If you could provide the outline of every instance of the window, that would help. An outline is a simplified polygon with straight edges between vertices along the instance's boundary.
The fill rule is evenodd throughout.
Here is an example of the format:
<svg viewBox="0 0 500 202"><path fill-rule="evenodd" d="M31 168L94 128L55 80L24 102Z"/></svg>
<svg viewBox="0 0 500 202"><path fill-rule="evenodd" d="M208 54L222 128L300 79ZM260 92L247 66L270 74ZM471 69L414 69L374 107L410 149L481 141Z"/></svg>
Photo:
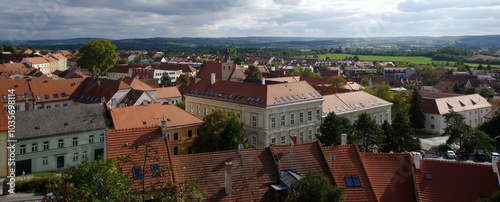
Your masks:
<svg viewBox="0 0 500 202"><path fill-rule="evenodd" d="M87 151L83 151L82 154L82 159L88 159L88 155Z"/></svg>
<svg viewBox="0 0 500 202"><path fill-rule="evenodd" d="M37 143L33 143L31 149L32 152L37 152L38 148L38 144Z"/></svg>
<svg viewBox="0 0 500 202"><path fill-rule="evenodd" d="M308 111L308 121L311 121L312 119L312 111Z"/></svg>
<svg viewBox="0 0 500 202"><path fill-rule="evenodd" d="M22 154L26 153L26 145L21 145L20 148L20 154Z"/></svg>
<svg viewBox="0 0 500 202"><path fill-rule="evenodd" d="M435 128L434 124L431 124L431 129L434 129Z"/></svg>
<svg viewBox="0 0 500 202"><path fill-rule="evenodd" d="M301 132L299 134L299 142L304 142L304 134L305 133Z"/></svg>
<svg viewBox="0 0 500 202"><path fill-rule="evenodd" d="M190 138L192 137L192 130L188 130L188 134L187 137Z"/></svg>
<svg viewBox="0 0 500 202"><path fill-rule="evenodd" d="M276 128L276 119L277 118L273 117L271 119L271 128Z"/></svg>
<svg viewBox="0 0 500 202"><path fill-rule="evenodd" d="M178 133L174 133L174 140L179 140L179 136Z"/></svg>
<svg viewBox="0 0 500 202"><path fill-rule="evenodd" d="M311 140L312 140L312 132L310 129L308 132L308 139Z"/></svg>
<svg viewBox="0 0 500 202"><path fill-rule="evenodd" d="M104 134L100 134L100 142L104 142Z"/></svg>
<svg viewBox="0 0 500 202"><path fill-rule="evenodd" d="M50 95L47 95L46 93L45 98L46 99L50 99Z"/></svg>
<svg viewBox="0 0 500 202"><path fill-rule="evenodd" d="M281 138L281 143L282 145L286 144L286 138L287 137L283 136Z"/></svg>
<svg viewBox="0 0 500 202"><path fill-rule="evenodd" d="M58 148L63 148L64 146L64 140L63 139L59 139L58 142Z"/></svg>
<svg viewBox="0 0 500 202"><path fill-rule="evenodd" d="M254 146L254 148L257 144L257 137L253 136L252 137L252 146Z"/></svg>
<svg viewBox="0 0 500 202"><path fill-rule="evenodd" d="M359 177L357 176L347 176L345 177L344 177L347 189L348 188L359 188L361 187L361 183Z"/></svg>
<svg viewBox="0 0 500 202"><path fill-rule="evenodd" d="M317 110L316 113L318 121L319 120L321 119L321 115L320 110Z"/></svg>
<svg viewBox="0 0 500 202"><path fill-rule="evenodd" d="M188 154L192 154L192 147L188 147Z"/></svg>
<svg viewBox="0 0 500 202"><path fill-rule="evenodd" d="M46 106L47 110L48 109L52 107L49 105Z"/></svg>
<svg viewBox="0 0 500 202"><path fill-rule="evenodd" d="M151 167L152 177L160 177L161 175L160 168L158 164L152 164Z"/></svg>
<svg viewBox="0 0 500 202"><path fill-rule="evenodd" d="M271 140L271 144L275 145L276 143L276 138L272 138Z"/></svg>
<svg viewBox="0 0 500 202"><path fill-rule="evenodd" d="M190 113L193 114L193 105L191 103L190 108Z"/></svg>
<svg viewBox="0 0 500 202"><path fill-rule="evenodd" d="M42 160L42 164L44 165L48 165L48 157L43 157Z"/></svg>
<svg viewBox="0 0 500 202"><path fill-rule="evenodd" d="M294 114L291 114L290 117L290 124L293 125L294 125L295 121L294 120Z"/></svg>
<svg viewBox="0 0 500 202"><path fill-rule="evenodd" d="M303 123L304 121L304 115L301 111L301 113L299 113L299 123Z"/></svg>
<svg viewBox="0 0 500 202"><path fill-rule="evenodd" d="M434 116L429 117L432 119L434 119Z"/></svg>
<svg viewBox="0 0 500 202"><path fill-rule="evenodd" d="M256 128L255 127L257 126L257 117L256 116L252 116L252 127Z"/></svg>
<svg viewBox="0 0 500 202"><path fill-rule="evenodd" d="M89 138L89 143L93 143L94 141L94 135L90 135Z"/></svg>
<svg viewBox="0 0 500 202"><path fill-rule="evenodd" d="M78 144L78 138L76 137L74 137L72 141L72 145L75 146L79 145Z"/></svg>
<svg viewBox="0 0 500 202"><path fill-rule="evenodd" d="M43 150L49 150L49 142L47 141L45 141L43 145Z"/></svg>
<svg viewBox="0 0 500 202"><path fill-rule="evenodd" d="M80 153L77 152L73 153L73 161L78 161L79 154Z"/></svg>
<svg viewBox="0 0 500 202"><path fill-rule="evenodd" d="M281 116L281 126L285 126L285 116L283 116L285 115Z"/></svg>
<svg viewBox="0 0 500 202"><path fill-rule="evenodd" d="M207 107L204 107L204 116L207 116Z"/></svg>
<svg viewBox="0 0 500 202"><path fill-rule="evenodd" d="M174 147L174 155L178 155L179 154L178 147Z"/></svg>
<svg viewBox="0 0 500 202"><path fill-rule="evenodd" d="M133 178L136 179L141 179L142 177L142 171L140 167L134 167L133 170Z"/></svg>

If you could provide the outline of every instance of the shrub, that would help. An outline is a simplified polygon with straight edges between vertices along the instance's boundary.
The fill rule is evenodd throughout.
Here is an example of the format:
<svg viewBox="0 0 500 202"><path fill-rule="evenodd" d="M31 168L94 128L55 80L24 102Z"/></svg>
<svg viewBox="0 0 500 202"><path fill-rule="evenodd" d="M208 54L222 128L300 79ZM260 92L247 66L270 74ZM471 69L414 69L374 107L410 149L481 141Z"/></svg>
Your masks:
<svg viewBox="0 0 500 202"><path fill-rule="evenodd" d="M61 178L62 177L56 176L46 176L42 177L36 177L26 180L22 180L17 182L16 185L16 191L19 192L35 193L38 192L46 192L48 188L53 187L58 184L62 183Z"/></svg>

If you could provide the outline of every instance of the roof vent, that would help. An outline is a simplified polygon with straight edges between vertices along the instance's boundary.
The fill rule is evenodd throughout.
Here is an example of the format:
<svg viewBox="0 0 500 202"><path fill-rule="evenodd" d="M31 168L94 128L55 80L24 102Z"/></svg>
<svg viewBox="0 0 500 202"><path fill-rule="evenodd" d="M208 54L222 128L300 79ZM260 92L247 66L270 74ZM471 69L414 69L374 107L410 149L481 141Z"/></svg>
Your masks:
<svg viewBox="0 0 500 202"><path fill-rule="evenodd" d="M39 130L40 128L40 126L35 126L35 130Z"/></svg>
<svg viewBox="0 0 500 202"><path fill-rule="evenodd" d="M70 125L67 123L62 124L65 126L66 126Z"/></svg>
<svg viewBox="0 0 500 202"><path fill-rule="evenodd" d="M167 121L171 121L171 119L169 118L167 118Z"/></svg>
<svg viewBox="0 0 500 202"><path fill-rule="evenodd" d="M18 88L18 85L14 85L14 88Z"/></svg>
<svg viewBox="0 0 500 202"><path fill-rule="evenodd" d="M146 125L148 123L145 121L143 121L143 125Z"/></svg>
<svg viewBox="0 0 500 202"><path fill-rule="evenodd" d="M425 177L427 179L432 179L432 175L430 174L426 174Z"/></svg>
<svg viewBox="0 0 500 202"><path fill-rule="evenodd" d="M333 162L334 161L336 160L336 156L332 154L331 156L330 154L330 158Z"/></svg>

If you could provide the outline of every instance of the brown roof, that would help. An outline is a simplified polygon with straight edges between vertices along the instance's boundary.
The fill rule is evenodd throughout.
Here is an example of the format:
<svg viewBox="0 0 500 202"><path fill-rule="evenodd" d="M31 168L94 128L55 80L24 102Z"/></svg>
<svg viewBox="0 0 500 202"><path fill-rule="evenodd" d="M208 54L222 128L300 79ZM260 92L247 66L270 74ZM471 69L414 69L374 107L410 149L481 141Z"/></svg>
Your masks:
<svg viewBox="0 0 500 202"><path fill-rule="evenodd" d="M209 62L205 62L201 67L197 75L197 77L205 79L210 79L211 77L211 73L215 73L216 75L216 79L222 79L222 63L218 62L217 62L207 61Z"/></svg>
<svg viewBox="0 0 500 202"><path fill-rule="evenodd" d="M361 156L367 176L369 177L372 188L378 201L406 201L404 202L416 201L414 182L412 174L412 158L409 153L394 153L390 154L384 153L361 153Z"/></svg>
<svg viewBox="0 0 500 202"><path fill-rule="evenodd" d="M252 105L257 106L267 106L285 104L303 101L304 100L311 100L322 99L321 95L305 81L289 83L285 83L269 84L263 85L259 83L244 83L218 80L212 85L210 84L210 80L203 79L194 85L186 94L195 97L203 97L213 99Z"/></svg>
<svg viewBox="0 0 500 202"><path fill-rule="evenodd" d="M422 93L422 100L425 113L438 114L444 114L448 113L452 108L454 112L458 112L476 109L488 107L492 107L483 97L478 94L463 95L457 94L451 94L452 96L445 97L446 95L441 95L444 97L439 98L433 98L426 95Z"/></svg>
<svg viewBox="0 0 500 202"><path fill-rule="evenodd" d="M16 102L17 101L26 101L26 97L27 98L31 100L34 99L29 85L27 81L27 79L9 79L0 77L0 100L2 100L2 102L7 102L8 100L2 98L10 93L7 91L10 89L14 89L17 96Z"/></svg>
<svg viewBox="0 0 500 202"><path fill-rule="evenodd" d="M136 90L149 91L153 91L156 90L152 88L152 87L141 81L140 80L133 77L125 77L121 80L124 82L134 89Z"/></svg>
<svg viewBox="0 0 500 202"><path fill-rule="evenodd" d="M201 125L202 120L190 114L184 110L174 105L165 104L157 103L153 103L146 106L142 105L136 106L131 106L120 108L114 108L110 109L111 116L115 127L115 129L125 129L142 127L146 127L159 126L162 118L167 119L167 127L179 127L193 125Z"/></svg>
<svg viewBox="0 0 500 202"><path fill-rule="evenodd" d="M177 87L173 86L173 87L155 88L156 92L156 98L159 99L167 98L180 97L182 96Z"/></svg>
<svg viewBox="0 0 500 202"><path fill-rule="evenodd" d="M492 193L500 190L497 174L493 172L492 166L487 164L465 163L453 161L449 161L426 159L421 159L421 169L415 169L416 188L417 188L419 201L476 201L483 197L490 196Z"/></svg>
<svg viewBox="0 0 500 202"><path fill-rule="evenodd" d="M161 174L161 177L152 177L151 164L159 164L161 168L170 166L170 157L167 144L164 138L162 138L160 127L151 127L147 128L138 128L131 130L106 130L106 156L108 159L112 159L122 155L131 157L131 161L123 163L121 167L122 173L132 179L133 179L133 175L132 168L136 166L141 166L143 176L145 182L146 190L158 189L164 187L162 183L170 182L174 180L170 172ZM141 180L131 180L134 191L138 191L142 190ZM152 155L146 159L144 157L146 150L144 144L151 143L151 146L147 149L154 151L154 155ZM147 166L143 167L144 163Z"/></svg>
<svg viewBox="0 0 500 202"><path fill-rule="evenodd" d="M155 64L157 65L152 65L150 66L154 69L169 70L175 71L178 70L180 70L183 72L196 72L197 70L193 67L189 65L185 64Z"/></svg>
<svg viewBox="0 0 500 202"><path fill-rule="evenodd" d="M29 57L24 59L27 59L25 60L31 63L32 64L36 64L49 63L49 62L46 58L42 57Z"/></svg>
<svg viewBox="0 0 500 202"><path fill-rule="evenodd" d="M279 177L270 147L258 149L236 150L216 152L174 156L172 160L174 167L175 176L177 181L182 181L186 180L197 181L199 186L206 194L204 200L211 201L278 201L278 197L273 189L268 185L280 184ZM231 162L232 182L232 195L226 195L225 190L225 168L226 162Z"/></svg>
<svg viewBox="0 0 500 202"><path fill-rule="evenodd" d="M28 80L29 84L35 98L37 102L43 102L61 100L66 100L75 95L75 93L78 88L84 80L83 78L63 79L58 80L54 80L51 78L32 78Z"/></svg>
<svg viewBox="0 0 500 202"><path fill-rule="evenodd" d="M132 68L128 65L125 65L120 64L116 65L112 68L107 71L107 72L120 73L127 73L129 72L129 68Z"/></svg>
<svg viewBox="0 0 500 202"><path fill-rule="evenodd" d="M7 113L4 108L3 106L1 107L0 108L0 131L6 131L8 130L8 126L7 122L8 120Z"/></svg>
<svg viewBox="0 0 500 202"><path fill-rule="evenodd" d="M334 175L334 178L337 186L345 188L344 191L344 199L347 201L376 201L376 200L371 184L367 175L364 169L365 168L361 159L360 153L356 145L344 145L346 146L322 147L325 154L325 158L330 166L331 171ZM362 187L356 188L348 188L345 181L345 177L351 177L354 176L358 176L360 180Z"/></svg>
<svg viewBox="0 0 500 202"><path fill-rule="evenodd" d="M120 79L116 80L110 79L102 79L89 77L85 79L80 88L77 92L77 96L76 101L84 103L94 103L101 102L101 98L104 98L107 103L118 90L127 89L131 89L131 87Z"/></svg>
<svg viewBox="0 0 500 202"><path fill-rule="evenodd" d="M1 75L10 76L16 74L27 75L30 71L26 66L25 64L21 63L6 63L4 64L0 64L0 73Z"/></svg>

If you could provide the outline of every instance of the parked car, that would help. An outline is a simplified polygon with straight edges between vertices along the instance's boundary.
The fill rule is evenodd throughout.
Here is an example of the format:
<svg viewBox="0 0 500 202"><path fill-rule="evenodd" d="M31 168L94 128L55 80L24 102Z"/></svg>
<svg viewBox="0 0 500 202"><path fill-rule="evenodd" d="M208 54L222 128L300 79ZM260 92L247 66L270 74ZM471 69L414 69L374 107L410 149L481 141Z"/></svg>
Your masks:
<svg viewBox="0 0 500 202"><path fill-rule="evenodd" d="M425 158L426 154L427 153L423 150L417 150L417 152L419 152L421 154L422 158Z"/></svg>
<svg viewBox="0 0 500 202"><path fill-rule="evenodd" d="M451 159L455 159L456 157L456 155L454 151L450 150L448 150L445 154L446 157Z"/></svg>
<svg viewBox="0 0 500 202"><path fill-rule="evenodd" d="M483 161L481 162L487 161L488 158L484 152L485 151L479 150L474 154L475 159L479 161Z"/></svg>
<svg viewBox="0 0 500 202"><path fill-rule="evenodd" d="M498 158L500 158L500 157L499 153L495 152L492 152L487 155L487 156L490 161L495 157Z"/></svg>

